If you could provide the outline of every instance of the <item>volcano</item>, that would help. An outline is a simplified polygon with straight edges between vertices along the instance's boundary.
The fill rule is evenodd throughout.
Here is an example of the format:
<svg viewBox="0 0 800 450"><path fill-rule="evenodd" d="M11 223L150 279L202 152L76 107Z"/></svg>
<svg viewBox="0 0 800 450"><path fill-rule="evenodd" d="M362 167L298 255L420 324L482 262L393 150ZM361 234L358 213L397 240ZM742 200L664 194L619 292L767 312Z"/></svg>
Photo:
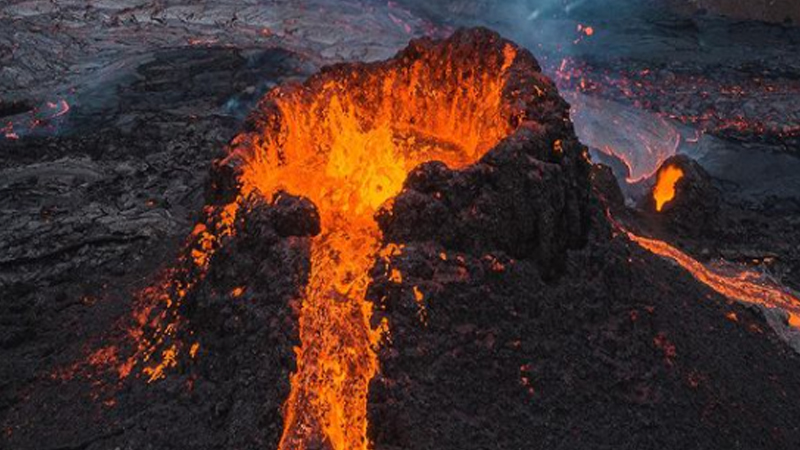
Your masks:
<svg viewBox="0 0 800 450"><path fill-rule="evenodd" d="M367 400L370 382L379 370L378 348L391 332L388 321L377 319L374 299L367 294L377 275L402 284L403 272L391 266L391 258L404 254L406 228L421 228L433 233L458 231L459 224L433 226L424 222L453 215L445 212L426 219L395 211L401 208L424 214L431 206L406 204L406 196L399 196L414 178L423 183L430 170L448 178L447 171L467 168L489 174L518 159L525 171L496 179L510 198L503 202L467 198L455 203L476 218L475 244L504 251L536 258L555 274L560 253L586 239L588 188L586 152L571 132L567 108L530 54L488 30L455 32L446 42L416 41L390 61L375 64L335 66L301 84L275 88L258 104L243 132L233 140L227 157L215 163L208 218L196 228L184 259L190 264L174 272L165 283L146 295L166 305L165 311L146 303L138 313L139 324L154 331L136 331L140 350L117 371L126 376L141 358L149 382L161 379L193 345L202 345L202 334L181 330L181 322L194 323L181 310L201 281L216 271L215 255L236 241L256 211L276 209L288 202L292 211L272 225L280 236L309 236L308 271L297 309L299 341L289 395L283 407L284 431L278 448L368 448ZM227 289L233 298L255 298L245 277L240 286ZM508 182L519 190L542 190L546 200L517 197ZM530 220L537 225L513 237L504 222L516 229L518 220ZM413 294L422 308L425 294L416 286ZM180 335L188 332L197 343L187 343ZM470 57L476 54L484 55L478 65Z"/></svg>
<svg viewBox="0 0 800 450"><path fill-rule="evenodd" d="M335 450L581 448L702 448L793 449L799 441L800 355L788 344L800 315L800 304L793 292L745 272L729 273L667 243L678 235L701 246L733 215L720 204L720 194L703 168L686 156L665 158L640 206L630 207L609 167L594 163L576 135L568 104L529 51L485 28L460 29L444 39L417 38L389 60L329 65L303 81L286 81L268 90L212 163L197 219L183 244L166 251L172 260L136 282L131 307L80 343L80 350L43 368L47 373L25 383L6 380L1 417L9 449L197 448ZM9 292L26 295L25 283L18 281ZM102 301L131 296L124 288Z"/></svg>

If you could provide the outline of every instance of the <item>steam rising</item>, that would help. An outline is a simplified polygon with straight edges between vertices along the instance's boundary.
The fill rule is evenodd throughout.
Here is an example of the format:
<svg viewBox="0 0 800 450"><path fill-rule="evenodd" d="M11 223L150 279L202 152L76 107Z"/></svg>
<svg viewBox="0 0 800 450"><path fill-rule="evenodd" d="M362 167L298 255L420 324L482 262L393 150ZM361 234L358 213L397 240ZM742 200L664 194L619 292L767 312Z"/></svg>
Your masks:
<svg viewBox="0 0 800 450"><path fill-rule="evenodd" d="M435 21L449 24L453 26L487 26L525 46L534 52L537 57L544 60L558 56L567 56L583 49L573 45L576 37L576 25L584 23L615 22L631 22L648 17L654 11L653 0L515 0L503 1L481 0L448 0L434 3L421 0L405 0L399 3L417 12L433 17ZM590 53L594 57L603 56L600 48L593 46ZM544 64L552 69L559 62L554 60L552 65Z"/></svg>

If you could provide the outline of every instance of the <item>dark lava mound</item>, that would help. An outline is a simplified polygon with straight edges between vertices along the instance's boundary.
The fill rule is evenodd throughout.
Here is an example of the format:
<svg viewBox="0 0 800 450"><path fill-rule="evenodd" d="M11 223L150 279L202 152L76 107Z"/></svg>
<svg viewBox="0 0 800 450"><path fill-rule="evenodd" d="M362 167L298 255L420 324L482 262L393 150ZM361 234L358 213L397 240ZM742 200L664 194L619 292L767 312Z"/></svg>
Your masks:
<svg viewBox="0 0 800 450"><path fill-rule="evenodd" d="M484 29L460 31L445 41L417 40L389 62L335 66L299 85L283 86L267 95L231 146L231 154L215 164L203 221L195 229L180 262L156 285L142 294L126 334L109 334L115 349L65 375L41 380L3 406L7 448L182 448L459 449L669 449L706 448L795 449L800 441L800 359L769 330L759 313L728 302L678 268L639 248L610 224L601 198L619 197L618 188L590 164L570 122L568 107L528 52Z"/></svg>

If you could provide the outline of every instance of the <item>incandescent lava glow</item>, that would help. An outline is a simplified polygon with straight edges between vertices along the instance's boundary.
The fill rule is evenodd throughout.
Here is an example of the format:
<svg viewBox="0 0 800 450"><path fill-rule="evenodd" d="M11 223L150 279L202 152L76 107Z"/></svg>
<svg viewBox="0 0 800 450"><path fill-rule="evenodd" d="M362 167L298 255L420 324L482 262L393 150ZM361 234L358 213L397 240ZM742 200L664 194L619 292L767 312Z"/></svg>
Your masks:
<svg viewBox="0 0 800 450"><path fill-rule="evenodd" d="M377 347L386 325L371 324L372 304L366 298L370 270L383 243L374 214L401 191L406 176L417 164L437 160L457 169L473 163L523 122L523 114L507 81L512 71L537 67L530 54L518 54L518 47L488 31L470 35L461 32L440 43L425 39L414 42L394 59L382 63L341 65L330 67L301 85L282 86L268 93L251 119L251 130L235 138L226 163L235 162L243 196L258 194L272 198L285 193L307 197L318 207L322 231L312 240L311 271L299 314L300 346L297 350L296 369L291 379L291 391L284 407L284 429L279 449L329 448L336 450L367 449L367 397L369 383L378 370Z"/></svg>
<svg viewBox="0 0 800 450"><path fill-rule="evenodd" d="M782 288L750 271L740 271L730 274L711 269L664 241L638 236L630 232L626 232L628 238L650 252L673 261L693 275L694 278L721 294L731 299L746 303L759 305L769 308L781 308L789 314L788 325L800 329L800 300Z"/></svg>
<svg viewBox="0 0 800 450"><path fill-rule="evenodd" d="M658 172L657 181L653 191L653 198L655 202L656 211L660 212L666 204L670 202L675 198L676 192L676 185L684 176L684 172L680 167L670 164Z"/></svg>

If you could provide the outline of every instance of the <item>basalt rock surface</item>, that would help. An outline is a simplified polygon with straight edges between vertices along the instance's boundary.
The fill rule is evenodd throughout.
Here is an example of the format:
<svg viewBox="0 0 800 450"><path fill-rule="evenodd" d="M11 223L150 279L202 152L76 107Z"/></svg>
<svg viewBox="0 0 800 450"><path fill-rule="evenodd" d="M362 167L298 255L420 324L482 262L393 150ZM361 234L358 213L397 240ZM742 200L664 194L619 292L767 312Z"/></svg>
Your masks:
<svg viewBox="0 0 800 450"><path fill-rule="evenodd" d="M557 140L523 130L494 148L476 164L463 171L452 171L441 163L433 162L420 166L409 174L403 192L394 200L391 210L378 217L386 242L409 243L423 241L437 241L450 250L478 253L499 250L512 258L535 260L546 275L553 275L563 268L566 249L579 247L584 243L588 227L589 202L588 167L580 157L583 147L574 138L562 147L565 157L555 156L551 143Z"/></svg>

